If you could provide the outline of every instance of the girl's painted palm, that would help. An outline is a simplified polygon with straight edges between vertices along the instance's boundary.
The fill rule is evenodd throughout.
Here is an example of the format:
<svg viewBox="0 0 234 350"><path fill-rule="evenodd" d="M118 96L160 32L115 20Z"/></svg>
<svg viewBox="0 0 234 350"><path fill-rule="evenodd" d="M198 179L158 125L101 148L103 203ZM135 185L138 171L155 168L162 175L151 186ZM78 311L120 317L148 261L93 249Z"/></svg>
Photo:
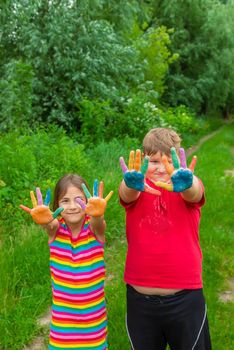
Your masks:
<svg viewBox="0 0 234 350"><path fill-rule="evenodd" d="M42 225L45 225L49 223L55 219L63 210L63 208L58 208L53 214L50 210L49 206L51 195L51 194L50 190L47 190L46 197L43 205L43 202L42 195L40 189L41 188L36 188L36 191L37 199L36 199L33 191L30 191L30 195L33 207L32 209L29 208L23 205L20 205L20 208L29 213L32 217L35 223Z"/></svg>
<svg viewBox="0 0 234 350"><path fill-rule="evenodd" d="M131 151L129 155L129 159L128 168L126 165L123 157L120 157L120 165L123 172L124 178L125 183L127 187L134 189L134 190L143 192L144 191L149 193L156 194L160 195L161 193L158 191L150 187L145 181L145 175L147 171L148 168L149 158L148 156L144 157L144 160L142 166L141 163L141 152L138 148L138 150L136 150L136 156L134 151Z"/></svg>
<svg viewBox="0 0 234 350"><path fill-rule="evenodd" d="M193 182L193 174L196 163L197 158L194 156L188 168L187 168L185 152L183 148L180 148L180 159L177 155L174 147L172 147L171 150L172 161L173 165L170 164L166 155L163 155L162 160L167 172L170 176L171 180L171 184L164 183L159 181L154 184L169 191L178 192L182 192L191 187Z"/></svg>
<svg viewBox="0 0 234 350"><path fill-rule="evenodd" d="M82 184L82 187L87 198L87 204L86 204L79 198L77 198L77 202L88 215L96 217L103 216L105 212L107 203L108 201L111 197L113 193L113 191L109 191L111 192L104 198L103 197L104 185L102 181L101 181L99 186L98 184L98 180L94 180L93 191L93 197L90 193L85 185L86 184Z"/></svg>

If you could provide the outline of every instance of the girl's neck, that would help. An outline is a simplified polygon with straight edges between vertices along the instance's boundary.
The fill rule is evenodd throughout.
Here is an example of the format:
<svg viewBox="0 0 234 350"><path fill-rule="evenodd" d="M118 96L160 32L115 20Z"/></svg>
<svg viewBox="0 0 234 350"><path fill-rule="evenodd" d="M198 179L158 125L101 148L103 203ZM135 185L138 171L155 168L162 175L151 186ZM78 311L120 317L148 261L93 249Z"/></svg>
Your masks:
<svg viewBox="0 0 234 350"><path fill-rule="evenodd" d="M82 220L82 221L73 225L74 224L71 224L67 225L71 233L73 238L77 238L78 237L80 232L83 225L84 220Z"/></svg>

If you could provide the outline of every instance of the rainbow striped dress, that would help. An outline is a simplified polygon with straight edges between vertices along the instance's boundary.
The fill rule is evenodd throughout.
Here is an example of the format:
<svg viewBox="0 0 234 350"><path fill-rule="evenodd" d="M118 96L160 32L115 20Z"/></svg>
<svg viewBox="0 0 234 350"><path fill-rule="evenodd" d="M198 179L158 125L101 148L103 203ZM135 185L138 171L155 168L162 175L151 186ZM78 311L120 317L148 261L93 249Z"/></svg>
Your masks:
<svg viewBox="0 0 234 350"><path fill-rule="evenodd" d="M49 349L54 350L61 349L65 350L69 349L76 350L107 350L107 323L106 306L104 292L105 264L104 263L104 245L96 239L90 228L89 217L86 215L83 226L77 238L73 238L71 233L64 221L60 220L59 227L54 240L49 243L50 251L50 266L52 282L52 292L53 296L52 309L52 318L50 330Z"/></svg>

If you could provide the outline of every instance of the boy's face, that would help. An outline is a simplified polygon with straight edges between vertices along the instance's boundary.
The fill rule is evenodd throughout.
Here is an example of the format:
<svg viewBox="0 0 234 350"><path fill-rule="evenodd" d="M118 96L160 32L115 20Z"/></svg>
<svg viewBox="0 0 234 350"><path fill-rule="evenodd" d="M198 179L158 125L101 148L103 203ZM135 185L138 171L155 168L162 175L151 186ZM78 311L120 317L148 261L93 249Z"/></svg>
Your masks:
<svg viewBox="0 0 234 350"><path fill-rule="evenodd" d="M159 181L166 182L166 183L170 182L170 177L166 171L165 167L162 161L162 156L160 152L158 151L157 153L149 156L150 157L149 162L148 169L146 173L146 177L151 180L155 182L155 181ZM172 163L171 157L169 155L168 158L169 163Z"/></svg>

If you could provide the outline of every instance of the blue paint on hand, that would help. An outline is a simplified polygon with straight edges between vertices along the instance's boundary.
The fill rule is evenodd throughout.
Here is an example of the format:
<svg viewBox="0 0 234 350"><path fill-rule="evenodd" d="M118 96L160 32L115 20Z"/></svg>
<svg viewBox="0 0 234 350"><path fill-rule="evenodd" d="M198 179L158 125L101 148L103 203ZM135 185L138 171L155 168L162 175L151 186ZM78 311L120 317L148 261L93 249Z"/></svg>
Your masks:
<svg viewBox="0 0 234 350"><path fill-rule="evenodd" d="M143 192L144 190L144 175L141 173L136 171L132 171L130 172L126 172L124 175L124 180L126 184L127 187L134 189L134 190Z"/></svg>
<svg viewBox="0 0 234 350"><path fill-rule="evenodd" d="M173 191L176 192L182 192L191 187L193 182L193 175L192 171L188 169L181 168L172 174L171 180L173 184Z"/></svg>

